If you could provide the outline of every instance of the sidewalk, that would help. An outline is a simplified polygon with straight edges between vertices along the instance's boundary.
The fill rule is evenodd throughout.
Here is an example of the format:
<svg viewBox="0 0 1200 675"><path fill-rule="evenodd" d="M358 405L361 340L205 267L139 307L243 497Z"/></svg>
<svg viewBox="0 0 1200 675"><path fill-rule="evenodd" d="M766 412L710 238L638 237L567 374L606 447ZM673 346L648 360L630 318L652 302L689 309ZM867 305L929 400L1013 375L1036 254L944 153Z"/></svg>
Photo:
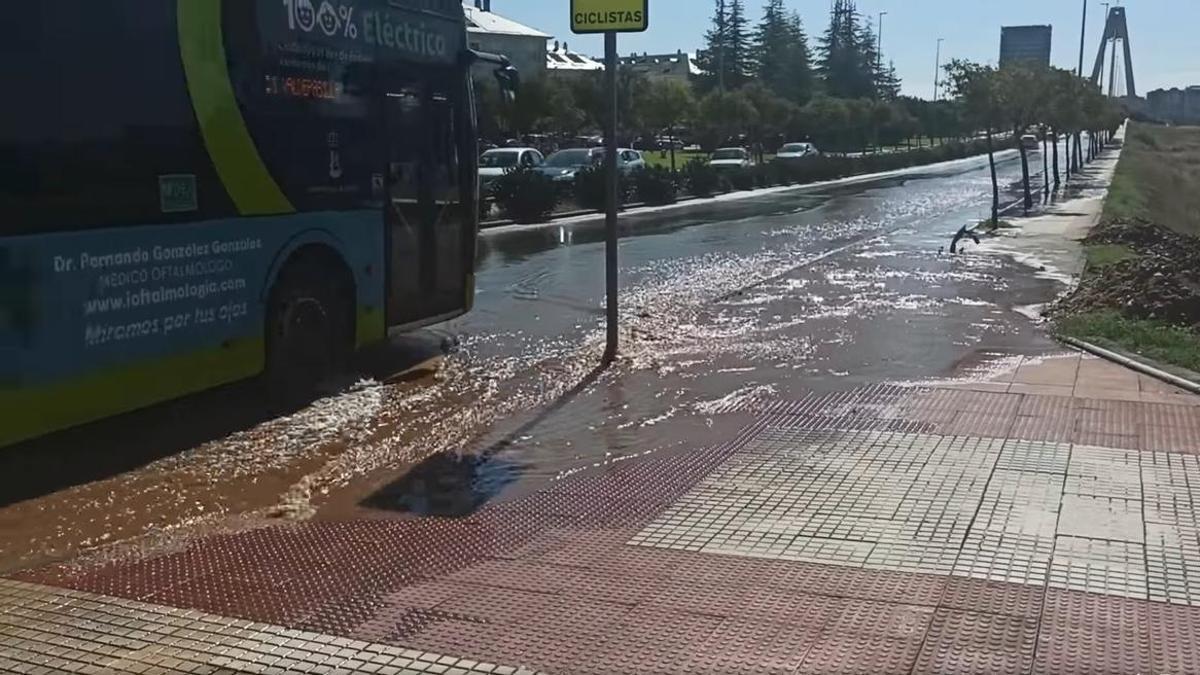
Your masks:
<svg viewBox="0 0 1200 675"><path fill-rule="evenodd" d="M36 569L0 583L0 671L205 673L350 672L512 673L519 668L550 673L1025 673L1183 673L1200 671L1200 462L1200 399L1093 358L1071 354L1022 362L985 382L919 387L880 386L793 401L760 399L720 412L752 420L733 440L680 455L644 458L562 480L522 499L488 505L466 518L394 518L302 523L210 538L182 551L132 562Z"/></svg>

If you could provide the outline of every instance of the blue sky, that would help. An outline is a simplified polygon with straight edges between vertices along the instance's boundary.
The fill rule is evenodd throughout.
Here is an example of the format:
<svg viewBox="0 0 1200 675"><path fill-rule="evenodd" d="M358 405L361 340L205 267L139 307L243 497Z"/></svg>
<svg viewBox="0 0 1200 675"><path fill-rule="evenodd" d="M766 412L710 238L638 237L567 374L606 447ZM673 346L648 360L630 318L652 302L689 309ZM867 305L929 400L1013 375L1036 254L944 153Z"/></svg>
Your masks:
<svg viewBox="0 0 1200 675"><path fill-rule="evenodd" d="M943 37L943 58L957 57L994 63L998 57L1001 25L1050 24L1054 27L1053 61L1060 66L1074 68L1078 65L1082 0L858 0L859 11L875 20L878 11L888 11L884 21L884 56L894 60L907 94L930 97L933 86L936 38ZM1139 95L1160 87L1200 85L1200 54L1196 50L1196 30L1200 23L1200 0L1132 0L1126 3ZM692 51L701 46L712 12L713 0L651 0L651 29L645 33L620 36L620 53ZM569 27L569 0L493 0L494 11L568 41L574 50L599 56L603 50L602 37L571 35ZM827 23L829 0L784 0L789 8L799 11L811 36L820 33ZM1100 2L1090 1L1085 71L1091 72L1104 22L1104 10ZM747 0L747 6L755 21L760 14L761 0Z"/></svg>

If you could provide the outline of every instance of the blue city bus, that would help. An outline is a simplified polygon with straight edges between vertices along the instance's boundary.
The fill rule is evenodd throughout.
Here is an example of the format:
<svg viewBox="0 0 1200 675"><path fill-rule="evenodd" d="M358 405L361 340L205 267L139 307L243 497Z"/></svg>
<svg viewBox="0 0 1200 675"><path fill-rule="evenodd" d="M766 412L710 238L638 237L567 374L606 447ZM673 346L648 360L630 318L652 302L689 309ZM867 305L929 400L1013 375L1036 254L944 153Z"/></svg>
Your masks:
<svg viewBox="0 0 1200 675"><path fill-rule="evenodd" d="M6 102L0 106L0 446L261 374L278 391L301 391L344 364L354 350L386 339L388 334L447 320L471 309L478 219L475 120L470 68L476 61L504 61L469 51L460 0L42 0L9 7L0 71Z"/></svg>

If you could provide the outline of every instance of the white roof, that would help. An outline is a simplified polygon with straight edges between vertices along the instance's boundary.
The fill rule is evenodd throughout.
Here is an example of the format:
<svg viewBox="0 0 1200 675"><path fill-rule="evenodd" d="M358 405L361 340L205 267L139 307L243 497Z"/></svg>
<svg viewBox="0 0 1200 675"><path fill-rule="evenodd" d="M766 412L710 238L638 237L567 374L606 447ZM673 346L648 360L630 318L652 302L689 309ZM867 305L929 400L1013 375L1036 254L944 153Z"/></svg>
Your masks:
<svg viewBox="0 0 1200 675"><path fill-rule="evenodd" d="M484 11L476 8L472 2L464 2L463 6L467 21L468 31L534 37L549 39L551 36L519 23L490 11Z"/></svg>
<svg viewBox="0 0 1200 675"><path fill-rule="evenodd" d="M584 55L573 52L561 46L556 47L552 46L547 51L547 69L554 70L599 71L604 69L603 63Z"/></svg>

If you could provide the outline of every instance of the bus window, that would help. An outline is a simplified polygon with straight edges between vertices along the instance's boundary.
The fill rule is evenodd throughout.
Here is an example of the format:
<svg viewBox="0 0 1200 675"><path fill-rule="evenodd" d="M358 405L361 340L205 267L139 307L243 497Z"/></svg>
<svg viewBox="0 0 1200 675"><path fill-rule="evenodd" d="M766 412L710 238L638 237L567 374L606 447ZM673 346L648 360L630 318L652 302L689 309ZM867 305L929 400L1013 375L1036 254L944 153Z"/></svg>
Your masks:
<svg viewBox="0 0 1200 675"><path fill-rule="evenodd" d="M390 197L394 203L417 203L419 198L419 187L421 159L421 145L413 140L423 138L425 133L422 127L422 107L419 93L411 91L387 94L387 104L389 156L388 160Z"/></svg>

